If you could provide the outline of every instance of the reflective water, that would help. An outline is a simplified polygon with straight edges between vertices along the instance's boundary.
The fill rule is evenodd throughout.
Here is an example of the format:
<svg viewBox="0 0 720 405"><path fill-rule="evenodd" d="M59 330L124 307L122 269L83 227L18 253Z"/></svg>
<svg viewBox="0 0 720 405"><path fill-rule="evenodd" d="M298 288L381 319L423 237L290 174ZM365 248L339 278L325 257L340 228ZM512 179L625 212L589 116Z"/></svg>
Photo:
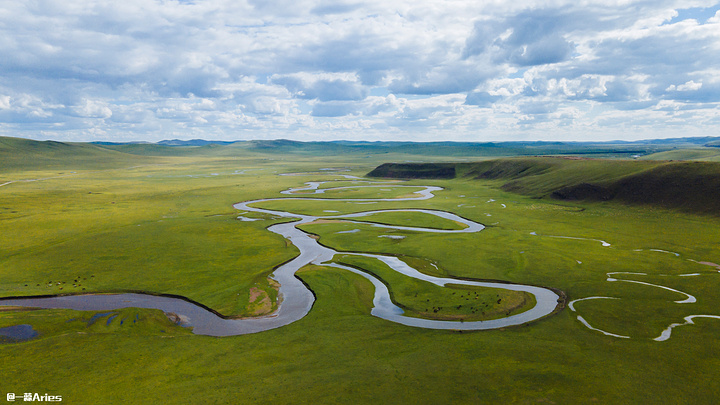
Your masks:
<svg viewBox="0 0 720 405"><path fill-rule="evenodd" d="M32 326L27 324L20 325L16 325L0 328L0 342L6 341L15 342L29 340L38 336L38 332L34 330Z"/></svg>

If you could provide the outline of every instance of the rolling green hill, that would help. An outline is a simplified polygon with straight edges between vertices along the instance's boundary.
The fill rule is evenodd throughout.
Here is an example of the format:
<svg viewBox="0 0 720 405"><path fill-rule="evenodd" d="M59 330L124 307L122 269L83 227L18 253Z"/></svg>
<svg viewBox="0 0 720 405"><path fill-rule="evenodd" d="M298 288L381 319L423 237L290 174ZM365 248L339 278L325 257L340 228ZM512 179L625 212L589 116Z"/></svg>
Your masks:
<svg viewBox="0 0 720 405"><path fill-rule="evenodd" d="M210 144L198 146L191 145L175 146L159 144L138 144L126 144L98 145L104 149L120 152L131 155L142 156L169 157L204 156L213 156L217 155L219 151L227 151L229 148L215 144Z"/></svg>
<svg viewBox="0 0 720 405"><path fill-rule="evenodd" d="M517 155L526 157L504 158L471 163L398 163L381 165L370 173L371 177L447 179L457 177L498 181L504 190L540 198L567 200L605 201L614 200L632 204L643 204L716 215L720 212L720 201L716 198L720 190L720 164L712 161L720 158L714 148L699 148L695 146L667 150L672 146L658 146L654 144L591 144L548 142L477 143L436 142L432 143L390 142L301 142L285 140L263 140L228 143L157 144L108 144L72 143L0 137L0 180L16 180L11 173L25 171L61 173L79 170L103 170L136 165L178 162L187 157L214 158L260 157L266 158L280 154L314 157L321 156L342 156L373 157L367 163L372 164L382 159L409 159L415 157L422 161L436 158L440 161L462 157L480 159ZM569 154L577 156L604 156L619 157L638 152L646 153L645 159L593 159L573 157L529 157L528 154ZM659 159L687 160L682 162Z"/></svg>
<svg viewBox="0 0 720 405"><path fill-rule="evenodd" d="M387 163L380 166L369 173L368 176L373 177L406 178L404 179L447 179L456 177L456 165L451 163L422 163L400 164L391 164Z"/></svg>
<svg viewBox="0 0 720 405"><path fill-rule="evenodd" d="M37 141L18 138L0 137L0 171L5 173L26 170L80 170L114 168L122 165L143 163L147 159L96 145L85 143L70 143L50 141Z"/></svg>
<svg viewBox="0 0 720 405"><path fill-rule="evenodd" d="M545 155L565 155L569 154L611 157L628 157L638 154L644 155L666 150L671 147L663 145L616 143L599 144L568 142L407 142L367 142L345 141L319 142L302 142L287 140L254 140L256 141L241 142L234 144L249 150L280 153L301 153L308 154L329 153L338 154L342 153L383 154L395 153L418 156L493 157Z"/></svg>
<svg viewBox="0 0 720 405"><path fill-rule="evenodd" d="M395 142L335 141L302 142L290 140L257 140L230 142L226 141L182 140L172 140L155 143L139 142L120 143L110 142L76 143L32 140L6 137L0 137L0 170L49 169L65 169L68 161L81 170L114 167L121 161L135 160L143 163L147 157L214 157L261 156L284 154L308 157L350 155L372 158L376 161L384 156L387 160L402 159L413 161L439 161L451 159L485 159L516 156L576 156L602 158L635 158L651 160L720 160L720 153L717 148L707 147L716 144L718 138L685 138L628 142L494 142Z"/></svg>
<svg viewBox="0 0 720 405"><path fill-rule="evenodd" d="M610 160L545 157L492 160L474 163L461 163L454 165L458 177L497 181L503 190L539 198L549 198L561 200L616 201L631 204L641 204L705 214L720 215L720 163L708 162L686 162ZM412 173L414 167L426 178L432 174L428 172L426 165L402 164L383 164L368 174L372 177L399 178L415 178Z"/></svg>
<svg viewBox="0 0 720 405"><path fill-rule="evenodd" d="M679 149L655 153L641 157L640 159L647 160L686 160L709 161L720 161L720 148L714 148L709 147L705 148L695 148ZM709 143L707 146L711 146Z"/></svg>

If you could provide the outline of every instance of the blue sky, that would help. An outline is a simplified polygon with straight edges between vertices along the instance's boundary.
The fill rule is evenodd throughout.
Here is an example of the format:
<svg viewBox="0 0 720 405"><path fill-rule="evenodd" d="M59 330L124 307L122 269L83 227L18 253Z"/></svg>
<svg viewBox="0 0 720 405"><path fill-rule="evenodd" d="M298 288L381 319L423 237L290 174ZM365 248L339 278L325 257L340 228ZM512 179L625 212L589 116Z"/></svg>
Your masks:
<svg viewBox="0 0 720 405"><path fill-rule="evenodd" d="M328 140L500 141L515 140L625 140L690 136L720 136L720 5L719 1L613 0L476 1L316 0L232 0L158 1L32 0L0 3L0 135L72 141L120 141L205 138L219 140L265 139Z"/></svg>

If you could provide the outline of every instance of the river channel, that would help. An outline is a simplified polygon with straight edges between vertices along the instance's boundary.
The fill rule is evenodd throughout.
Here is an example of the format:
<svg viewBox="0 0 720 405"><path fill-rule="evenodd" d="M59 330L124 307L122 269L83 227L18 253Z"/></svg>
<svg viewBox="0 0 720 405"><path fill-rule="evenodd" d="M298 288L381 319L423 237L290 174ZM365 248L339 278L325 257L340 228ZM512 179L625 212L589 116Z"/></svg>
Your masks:
<svg viewBox="0 0 720 405"><path fill-rule="evenodd" d="M375 286L372 315L390 321L413 327L458 330L477 330L494 329L522 324L533 321L553 313L559 304L560 296L550 289L528 285L477 281L429 276L415 269L396 257L363 253L340 252L320 244L310 235L296 227L323 219L341 220L352 222L353 218L388 212L418 212L451 220L463 225L462 229L452 230L367 223L362 224L383 228L421 232L444 233L473 233L483 231L484 225L445 211L418 209L396 209L369 211L359 213L315 216L259 208L255 205L273 201L285 200L325 201L359 203L370 203L384 201L400 202L430 199L443 188L426 185L408 197L381 199L355 199L303 197L287 197L252 200L235 204L234 208L242 211L295 219L295 221L272 225L266 229L287 239L301 251L298 256L277 268L270 277L280 284L279 291L280 303L276 312L268 316L254 318L234 319L224 318L198 304L179 298L140 294L95 294L29 298L0 299L0 305L102 311L131 307L159 309L167 313L175 313L185 326L192 327L195 334L215 336L228 336L254 333L281 327L302 319L312 308L315 298L312 292L294 274L301 268L309 264L320 265L347 270L365 277ZM368 273L332 262L333 256L339 253L360 255L377 259L399 273L438 285L455 284L489 288L496 288L526 292L535 296L536 305L529 310L512 316L492 320L467 322L424 319L405 316L402 309L392 302L388 288L379 280ZM323 182L310 182L305 187L287 190L282 194L321 194L329 190L339 190L343 188L327 189L318 188ZM386 185L371 185L351 187L382 187L386 188L411 187L417 190L419 186Z"/></svg>

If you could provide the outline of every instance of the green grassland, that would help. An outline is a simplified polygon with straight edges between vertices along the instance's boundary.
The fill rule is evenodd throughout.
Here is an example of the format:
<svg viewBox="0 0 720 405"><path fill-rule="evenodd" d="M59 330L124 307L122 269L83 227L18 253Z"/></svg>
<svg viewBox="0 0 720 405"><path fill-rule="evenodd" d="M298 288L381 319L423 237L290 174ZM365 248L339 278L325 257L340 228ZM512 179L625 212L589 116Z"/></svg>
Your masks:
<svg viewBox="0 0 720 405"><path fill-rule="evenodd" d="M713 161L717 162L720 161L720 150L716 147L709 147L705 148L693 148L673 150L654 153L639 158L645 160L684 160L707 161Z"/></svg>
<svg viewBox="0 0 720 405"><path fill-rule="evenodd" d="M480 233L437 234L376 228L370 223L329 222L303 225L302 229L319 236L319 241L341 252L366 252L395 255L422 271L436 276L496 280L552 287L566 292L569 301L590 297L616 298L580 301L554 315L520 327L464 333L407 327L371 316L373 285L358 275L331 267L307 266L298 275L313 291L317 300L307 317L285 327L255 334L220 338L195 335L157 311L131 308L113 311L9 310L0 312L0 327L30 323L41 335L23 343L0 343L0 391L58 394L68 403L548 403L684 403L714 404L720 395L716 372L720 366L720 320L696 319L694 325L676 327L667 341L654 341L666 327L694 314L720 315L720 272L704 262L720 263L720 217L689 205L640 203L620 198L556 198L552 192L585 183L611 188L642 175L713 178L715 170L711 163L669 167L664 162L612 161L527 158L521 165L507 160L458 165L456 179L414 179L403 185L444 187L433 199L418 201L386 201L368 204L290 200L259 203L261 207L317 215L400 208L444 210L487 225ZM34 143L3 139L21 149L14 161L4 160L0 169L0 186L0 296L132 291L183 295L228 316L246 316L268 310L250 299L250 290L260 291L274 303L276 289L267 279L274 267L295 256L299 250L266 228L282 219L241 222L231 204L241 201L284 196L278 192L312 181L340 180L322 187L363 185L319 170L332 167L351 169L340 173L362 176L383 162L411 160L415 153L393 151L372 156L364 149L334 155L292 150L293 144L185 147L68 145L62 155L39 151L30 158L26 149ZM395 300L415 316L437 316L432 307L456 308L450 317L481 317L476 305L465 307L457 295L488 304L485 317L500 315L512 298L489 300L500 291L439 289L391 273L380 262L340 254L335 260L379 274L389 286ZM417 213L382 213L355 220L441 228L456 225ZM394 198L416 190L389 186L390 192L374 188L344 189L316 198ZM651 285L660 285L694 295L696 303L678 304L684 295ZM607 336L580 323L578 315L594 327L629 339ZM712 206L717 193L700 202ZM379 238L392 233L405 239ZM287 177L280 173L308 173ZM435 160L452 161L450 155Z"/></svg>
<svg viewBox="0 0 720 405"><path fill-rule="evenodd" d="M350 255L339 255L332 261L369 272L392 288L392 296L395 303L405 310L407 316L441 320L453 320L474 321L500 318L522 312L531 308L536 304L533 296L524 292L519 292L502 289L479 288L460 285L449 285L445 287L440 287L428 282L411 278L397 273L384 264L375 259L366 257Z"/></svg>
<svg viewBox="0 0 720 405"><path fill-rule="evenodd" d="M420 227L443 230L457 230L467 228L464 224L425 213L415 212L406 212L400 211L398 212L380 212L357 218L352 218L353 221L395 225L399 226Z"/></svg>

